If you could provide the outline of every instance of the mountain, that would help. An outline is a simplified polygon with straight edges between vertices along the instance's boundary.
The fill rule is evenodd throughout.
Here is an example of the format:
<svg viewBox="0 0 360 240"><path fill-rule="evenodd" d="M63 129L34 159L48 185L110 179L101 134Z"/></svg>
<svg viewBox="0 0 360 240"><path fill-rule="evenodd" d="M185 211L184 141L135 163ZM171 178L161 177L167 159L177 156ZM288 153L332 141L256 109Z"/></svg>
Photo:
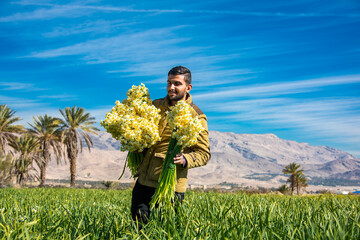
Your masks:
<svg viewBox="0 0 360 240"><path fill-rule="evenodd" d="M306 143L302 143L281 139L273 134L237 134L230 132L226 132L210 131L209 137L212 157L206 166L189 170L189 184L213 184L225 182L229 183L246 184L251 185L255 181L262 181L270 184L278 184L285 181L286 177L282 173L282 169L290 163L294 162L301 165L304 170L305 175L309 177L345 179L352 180L360 180L360 160L350 154L331 147L323 146L312 146ZM99 132L99 135L92 135L94 146L90 152L85 148L79 157L77 167L78 179L89 180L116 180L121 173L127 153L120 151L120 144L115 140L107 132ZM57 166L54 160L49 165L46 176L50 179L69 179L69 166L64 164ZM129 177L130 175L127 169L122 181L133 181Z"/></svg>

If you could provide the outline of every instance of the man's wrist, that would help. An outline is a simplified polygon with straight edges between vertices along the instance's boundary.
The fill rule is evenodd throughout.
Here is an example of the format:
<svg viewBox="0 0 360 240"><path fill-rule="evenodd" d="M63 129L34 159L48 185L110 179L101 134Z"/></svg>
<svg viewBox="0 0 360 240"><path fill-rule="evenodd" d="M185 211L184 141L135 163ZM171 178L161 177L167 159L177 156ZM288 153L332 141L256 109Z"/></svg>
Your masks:
<svg viewBox="0 0 360 240"><path fill-rule="evenodd" d="M185 157L186 156L183 156L184 162L182 165L182 166L184 169L187 165L187 161Z"/></svg>

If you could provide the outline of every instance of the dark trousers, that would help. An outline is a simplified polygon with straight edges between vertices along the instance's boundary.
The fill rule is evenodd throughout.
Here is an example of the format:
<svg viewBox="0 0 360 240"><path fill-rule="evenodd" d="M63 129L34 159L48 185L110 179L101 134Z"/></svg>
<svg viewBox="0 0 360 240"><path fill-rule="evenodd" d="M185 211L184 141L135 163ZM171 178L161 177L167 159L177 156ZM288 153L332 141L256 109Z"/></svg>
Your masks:
<svg viewBox="0 0 360 240"><path fill-rule="evenodd" d="M133 220L137 222L140 230L142 227L142 225L147 223L150 215L150 206L149 204L156 190L156 188L154 188L142 185L137 181L133 189L132 194L132 198L131 211ZM184 193L177 193L176 191L176 197L179 202L182 202L184 199Z"/></svg>

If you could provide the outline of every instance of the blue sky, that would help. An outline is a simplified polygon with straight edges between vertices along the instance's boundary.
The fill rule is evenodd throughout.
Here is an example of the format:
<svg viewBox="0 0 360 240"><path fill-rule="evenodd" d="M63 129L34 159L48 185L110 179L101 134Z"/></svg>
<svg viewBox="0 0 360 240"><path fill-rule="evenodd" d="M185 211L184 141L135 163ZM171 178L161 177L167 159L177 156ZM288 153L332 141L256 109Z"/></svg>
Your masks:
<svg viewBox="0 0 360 240"><path fill-rule="evenodd" d="M360 158L360 2L356 0L328 1L320 0L268 1L264 0L238 1L101 1L94 0L82 1L16 0L0 2L0 103L9 105L23 119L22 123L31 122L33 116L45 114L59 116L58 109L74 105L83 107L100 121L117 100L125 99L126 91L133 85L146 84L153 99L165 96L167 73L173 66L182 65L188 67L193 73L193 100L208 116L209 130L259 134L273 133L282 138L317 145L325 145L341 149Z"/></svg>

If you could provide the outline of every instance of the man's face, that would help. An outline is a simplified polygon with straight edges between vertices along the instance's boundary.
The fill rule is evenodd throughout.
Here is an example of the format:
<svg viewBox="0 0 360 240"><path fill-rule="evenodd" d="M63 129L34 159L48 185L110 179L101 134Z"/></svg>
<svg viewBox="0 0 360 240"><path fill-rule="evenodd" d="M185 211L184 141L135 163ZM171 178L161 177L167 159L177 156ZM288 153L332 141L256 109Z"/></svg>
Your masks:
<svg viewBox="0 0 360 240"><path fill-rule="evenodd" d="M192 85L191 84L187 85L186 84L184 77L184 75L169 75L168 78L167 84L167 88L168 96L171 102L174 104L178 101L181 100L186 100L186 96L188 92L189 93L192 87Z"/></svg>

